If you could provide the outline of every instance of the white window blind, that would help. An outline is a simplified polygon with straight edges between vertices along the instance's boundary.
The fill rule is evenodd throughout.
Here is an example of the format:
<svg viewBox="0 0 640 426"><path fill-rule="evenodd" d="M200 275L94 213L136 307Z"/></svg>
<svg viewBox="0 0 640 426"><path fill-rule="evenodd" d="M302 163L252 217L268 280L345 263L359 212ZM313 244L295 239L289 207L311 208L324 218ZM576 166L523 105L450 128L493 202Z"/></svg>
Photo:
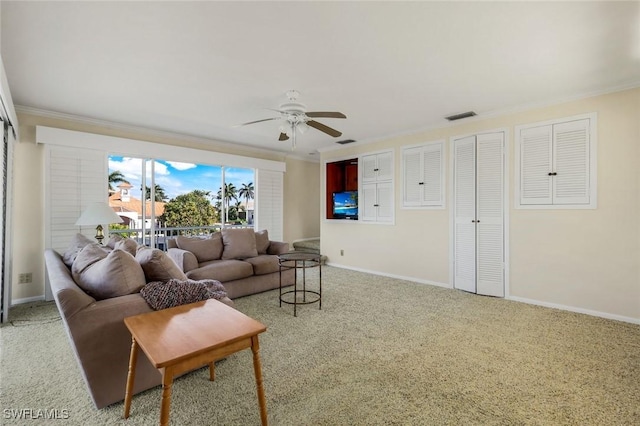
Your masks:
<svg viewBox="0 0 640 426"><path fill-rule="evenodd" d="M46 190L47 204L45 226L45 243L47 248L52 248L60 252L64 252L75 233L81 232L92 238L95 234L95 227L77 227L75 223L83 211L90 203L98 201L106 201L108 193L108 188L106 164L106 153L102 151L54 146L46 145Z"/></svg>
<svg viewBox="0 0 640 426"><path fill-rule="evenodd" d="M257 169L256 172L256 203L255 208L256 214L255 221L256 225L255 229L260 230L267 229L268 231L270 240L279 241L284 241L283 228L283 172Z"/></svg>

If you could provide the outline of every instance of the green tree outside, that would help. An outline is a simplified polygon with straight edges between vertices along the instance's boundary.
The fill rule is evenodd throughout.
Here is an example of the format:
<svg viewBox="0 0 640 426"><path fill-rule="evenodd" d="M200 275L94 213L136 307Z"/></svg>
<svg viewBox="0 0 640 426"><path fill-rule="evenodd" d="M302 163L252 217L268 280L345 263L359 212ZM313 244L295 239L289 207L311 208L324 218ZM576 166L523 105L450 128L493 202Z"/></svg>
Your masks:
<svg viewBox="0 0 640 426"><path fill-rule="evenodd" d="M222 201L222 210L223 218L225 222L231 220L230 215L229 207L232 200L237 201L238 197L238 191L233 183L224 184L224 200L222 194L222 186L218 191L217 196L217 200Z"/></svg>
<svg viewBox="0 0 640 426"><path fill-rule="evenodd" d="M155 184L154 187L155 201L158 202L165 202L168 198L165 192L164 188L157 184ZM149 186L145 186L145 200L151 200L151 189ZM140 189L142 190L142 186Z"/></svg>
<svg viewBox="0 0 640 426"><path fill-rule="evenodd" d="M115 184L123 183L130 184L130 183L121 172L116 170L116 171L111 172L108 177L108 186L109 192L114 192L115 190L114 188Z"/></svg>
<svg viewBox="0 0 640 426"><path fill-rule="evenodd" d="M216 210L209 200L210 196L210 191L195 190L188 193L177 196L165 204L165 210L159 219L168 227L210 226L218 222L218 216Z"/></svg>

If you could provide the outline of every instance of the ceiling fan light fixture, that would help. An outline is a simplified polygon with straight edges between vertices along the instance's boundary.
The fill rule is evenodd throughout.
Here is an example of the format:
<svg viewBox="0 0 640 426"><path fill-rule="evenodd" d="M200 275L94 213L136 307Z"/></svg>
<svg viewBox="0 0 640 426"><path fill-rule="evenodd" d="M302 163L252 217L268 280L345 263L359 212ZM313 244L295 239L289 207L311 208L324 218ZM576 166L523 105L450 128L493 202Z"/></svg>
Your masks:
<svg viewBox="0 0 640 426"><path fill-rule="evenodd" d="M333 137L339 137L343 134L341 132L315 120L315 118L338 118L345 119L346 115L340 112L334 111L314 111L308 112L306 105L297 101L299 94L296 90L291 90L285 93L289 102L282 103L279 109L269 109L271 110L280 113L280 117L275 117L257 120L241 124L240 126L248 125L275 120L280 120L280 134L278 140L283 141L291 139L292 151L296 149L296 135L305 133L311 127Z"/></svg>
<svg viewBox="0 0 640 426"><path fill-rule="evenodd" d="M304 134L309 128L309 126L304 122L300 122L296 127L300 134Z"/></svg>
<svg viewBox="0 0 640 426"><path fill-rule="evenodd" d="M285 134L289 137L291 137L293 132L292 131L292 126L288 123L280 125L279 129L280 133L284 133Z"/></svg>

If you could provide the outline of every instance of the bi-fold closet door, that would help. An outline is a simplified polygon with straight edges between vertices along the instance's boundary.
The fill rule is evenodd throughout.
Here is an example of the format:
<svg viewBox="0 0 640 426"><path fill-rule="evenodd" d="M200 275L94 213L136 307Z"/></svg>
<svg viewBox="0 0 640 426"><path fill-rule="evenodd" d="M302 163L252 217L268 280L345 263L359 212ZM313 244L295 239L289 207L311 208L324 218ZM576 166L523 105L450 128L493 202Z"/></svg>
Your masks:
<svg viewBox="0 0 640 426"><path fill-rule="evenodd" d="M504 297L505 269L505 211L504 188L505 183L504 132L496 132L465 137L453 140L453 214L454 218L453 241L453 272L454 288L474 293L493 296Z"/></svg>

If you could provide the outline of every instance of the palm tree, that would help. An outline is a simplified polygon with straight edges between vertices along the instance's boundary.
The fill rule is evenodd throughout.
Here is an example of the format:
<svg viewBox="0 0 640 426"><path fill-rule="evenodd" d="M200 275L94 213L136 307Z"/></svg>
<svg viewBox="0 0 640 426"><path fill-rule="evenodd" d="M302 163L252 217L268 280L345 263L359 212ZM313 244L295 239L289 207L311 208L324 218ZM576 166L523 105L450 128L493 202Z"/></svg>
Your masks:
<svg viewBox="0 0 640 426"><path fill-rule="evenodd" d="M239 191L238 192L239 197L244 198L245 200L245 210L249 209L248 208L248 201L254 199L254 189L253 182L251 182L247 184L243 183Z"/></svg>
<svg viewBox="0 0 640 426"><path fill-rule="evenodd" d="M108 186L109 192L113 192L115 191L114 186L115 184L122 183L130 184L130 183L121 172L116 170L110 173L109 172L108 181Z"/></svg>
<svg viewBox="0 0 640 426"><path fill-rule="evenodd" d="M163 202L167 200L168 198L165 192L164 188L157 184L155 184L154 187L155 197L155 201L158 202ZM145 200L150 200L151 198L151 188L147 186L145 186ZM141 189L142 191L142 186Z"/></svg>
<svg viewBox="0 0 640 426"><path fill-rule="evenodd" d="M224 224L228 218L228 214L229 206L232 199L237 201L238 197L238 193L237 189L233 183L224 184L224 198L222 195L222 186L219 190L217 194L217 199L222 200L223 210L222 220Z"/></svg>

